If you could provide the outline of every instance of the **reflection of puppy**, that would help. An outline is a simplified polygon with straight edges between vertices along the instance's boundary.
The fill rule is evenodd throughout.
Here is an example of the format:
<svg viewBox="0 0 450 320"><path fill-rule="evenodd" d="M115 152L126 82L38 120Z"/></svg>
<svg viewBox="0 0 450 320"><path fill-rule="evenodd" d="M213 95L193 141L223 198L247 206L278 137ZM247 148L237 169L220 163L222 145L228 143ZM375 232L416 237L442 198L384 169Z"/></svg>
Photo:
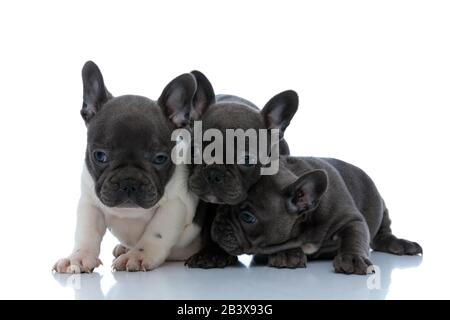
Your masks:
<svg viewBox="0 0 450 320"><path fill-rule="evenodd" d="M197 91L194 99L193 120L202 120L202 127L203 131L210 129L218 130L222 133L224 149L222 158L227 159L226 146L233 145L235 161L231 164L208 164L204 163L192 165L189 181L189 188L202 200L208 203L236 204L244 200L247 196L247 191L261 176L261 162L258 155L250 154L247 143L245 153L239 154L239 150L234 138L230 139L226 133L226 129L241 129L245 131L249 129L255 129L258 133L258 129L280 129L279 141L272 141L279 144L281 154L289 154L289 149L283 137L284 132L298 108L298 95L293 91L285 91L273 97L264 107L261 111L252 103L239 97L228 95L215 95L212 85L204 75L196 70L192 72L197 81ZM208 268L213 267L222 267L237 260L232 259L209 240L210 234L210 224L215 214L216 206L200 202L198 212L205 211L205 221L203 225L205 248L186 262L188 266ZM203 142L202 151L206 148L209 143ZM267 152L271 151L269 139ZM258 134L258 147L260 138Z"/></svg>
<svg viewBox="0 0 450 320"><path fill-rule="evenodd" d="M366 274L371 263L368 259L370 245L374 250L403 255L415 255L423 252L418 243L396 238L391 232L388 211L372 180L360 169L352 165L335 159L282 157L279 174L272 176L263 176L250 190L247 199L238 205L232 206L221 205L212 227L212 238L230 254L268 254L268 264L275 267L306 267L306 255L315 258L334 258L334 265L336 272L362 274Z"/></svg>
<svg viewBox="0 0 450 320"><path fill-rule="evenodd" d="M105 298L101 286L101 281L102 277L96 272L92 272L94 273L79 275L81 274L68 274L54 273L53 276L56 281L63 287L72 288L74 293L74 298L78 300L100 300Z"/></svg>
<svg viewBox="0 0 450 320"><path fill-rule="evenodd" d="M198 249L198 240L199 228L192 223L198 198L187 190L188 168L184 165L174 165L170 159L170 154L175 142L171 140L172 131L177 128L186 126L196 85L194 77L190 74L182 74L167 85L158 101L153 101L144 97L131 95L113 97L106 89L99 68L92 62L87 62L83 69L83 105L81 113L88 130L88 134L85 164L82 177L82 194L79 202L75 246L73 253L67 259L62 259L55 264L55 270L62 273L89 272L100 264L99 257L101 241L107 227L120 240L121 244L129 250L114 261L113 266L116 270L149 270L157 267L167 259L186 259Z"/></svg>

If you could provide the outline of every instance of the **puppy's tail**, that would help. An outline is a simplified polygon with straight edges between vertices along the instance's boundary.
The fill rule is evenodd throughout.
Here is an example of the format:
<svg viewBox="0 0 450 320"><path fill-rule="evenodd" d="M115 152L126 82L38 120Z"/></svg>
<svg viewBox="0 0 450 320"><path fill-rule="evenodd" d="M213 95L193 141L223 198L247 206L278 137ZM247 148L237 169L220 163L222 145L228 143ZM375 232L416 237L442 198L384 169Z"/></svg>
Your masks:
<svg viewBox="0 0 450 320"><path fill-rule="evenodd" d="M381 225L379 229L372 242L372 250L390 253L398 255L415 255L424 253L421 247L418 243L402 239L398 239L396 236L392 234L391 227L391 221L389 217L389 213L387 208L385 204L383 203L384 210Z"/></svg>

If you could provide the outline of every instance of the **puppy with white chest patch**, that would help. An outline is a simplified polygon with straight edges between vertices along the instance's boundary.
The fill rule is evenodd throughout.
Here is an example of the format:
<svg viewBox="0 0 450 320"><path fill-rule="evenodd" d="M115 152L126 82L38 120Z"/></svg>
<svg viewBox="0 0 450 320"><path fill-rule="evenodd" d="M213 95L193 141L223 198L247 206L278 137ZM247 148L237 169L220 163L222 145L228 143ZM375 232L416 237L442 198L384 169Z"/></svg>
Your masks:
<svg viewBox="0 0 450 320"><path fill-rule="evenodd" d="M83 105L81 113L87 127L87 144L85 162L82 177L82 190L78 208L74 250L70 256L57 262L53 267L57 272L68 273L90 272L101 263L99 259L100 245L104 234L107 228L118 238L121 244L115 250L116 258L113 263L113 269L130 271L151 270L162 264L166 259L177 260L184 260L200 249L199 233L201 228L193 223L198 198L187 188L188 170L185 164L175 165L171 160L171 151L176 142L171 139L172 131L188 125L191 105L196 88L195 78L190 74L183 74L168 84L157 101L140 96L128 95L113 97L106 88L99 68L93 62L87 61L82 70L83 86Z"/></svg>

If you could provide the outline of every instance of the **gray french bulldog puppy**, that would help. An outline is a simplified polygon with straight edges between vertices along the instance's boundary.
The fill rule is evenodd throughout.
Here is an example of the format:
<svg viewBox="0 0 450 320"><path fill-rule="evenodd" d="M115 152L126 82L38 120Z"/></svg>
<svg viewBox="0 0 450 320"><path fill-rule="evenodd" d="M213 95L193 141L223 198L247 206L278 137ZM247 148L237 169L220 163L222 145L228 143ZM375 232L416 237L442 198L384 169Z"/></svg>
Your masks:
<svg viewBox="0 0 450 320"><path fill-rule="evenodd" d="M414 255L422 253L422 249L417 243L395 237L391 232L388 210L374 183L367 174L357 167L339 160L329 158L281 157L279 172L275 175L262 177L249 191L247 199L234 206L220 205L212 227L212 238L225 250L232 255L253 254L266 257L269 266L294 268L306 266L307 257L314 259L321 258L334 259L335 272L349 274L366 274L372 264L369 259L370 246L373 250L402 255Z"/></svg>
<svg viewBox="0 0 450 320"><path fill-rule="evenodd" d="M83 91L83 102L81 113L87 127L87 143L82 180L81 196L79 201L74 249L69 256L58 261L54 266L54 270L63 273L90 272L100 264L99 256L101 241L107 228L117 237L121 244L113 251L116 258L113 263L113 270L146 271L156 268L167 259L176 260L184 260L200 249L200 227L193 222L198 199L187 187L188 168L185 164L175 165L169 157L176 143L171 138L173 130L188 126L191 106L196 87L196 80L189 72L176 78L169 83L156 101L138 95L125 95L113 97L106 88L100 71L96 64L88 60L82 69Z"/></svg>
<svg viewBox="0 0 450 320"><path fill-rule="evenodd" d="M298 97L295 91L290 90L279 93L269 100L261 110L255 105L249 101L233 95L215 95L212 85L206 77L199 71L192 72L197 82L197 88L193 103L192 120L201 120L203 132L209 129L219 129L224 139L224 146L234 141L227 141L226 129L241 129L245 130L252 129L279 129L279 141L273 141L279 144L279 154L289 154L289 148L283 137L285 131L298 108ZM191 169L188 182L190 190L196 194L201 200L197 210L197 220L203 218L202 222L204 247L200 252L189 259L186 263L189 267L212 268L221 267L237 262L237 258L227 254L210 240L210 227L216 211L217 204L238 204L247 197L247 190L261 178L261 164L258 158L253 162L247 160L248 154L244 163L240 164L236 161L232 164L208 164L204 163L191 165ZM234 154L237 155L237 145L234 145ZM203 150L210 142L203 142ZM223 151L224 158L226 158L226 150ZM267 147L270 148L270 141Z"/></svg>

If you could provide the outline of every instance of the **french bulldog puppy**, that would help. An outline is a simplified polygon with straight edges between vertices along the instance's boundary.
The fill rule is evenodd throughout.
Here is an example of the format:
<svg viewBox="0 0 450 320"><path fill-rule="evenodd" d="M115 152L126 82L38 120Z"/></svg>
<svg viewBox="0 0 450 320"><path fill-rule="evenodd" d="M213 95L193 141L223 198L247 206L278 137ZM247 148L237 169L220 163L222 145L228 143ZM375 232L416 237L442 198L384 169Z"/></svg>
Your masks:
<svg viewBox="0 0 450 320"><path fill-rule="evenodd" d="M422 249L417 243L397 238L392 233L390 226L391 222L386 205L369 176L360 169L350 164L336 159L322 158L282 157L278 174L270 176L264 176L249 190L247 199L236 205L220 205L212 227L212 238L225 250L232 255L247 254L261 255L265 255L269 266L293 268L306 266L307 258L334 258L334 268L336 272L348 274L366 274L372 264L369 259L369 249L401 255L414 255L422 253Z"/></svg>
<svg viewBox="0 0 450 320"><path fill-rule="evenodd" d="M198 215L203 217L203 237L204 248L185 263L190 267L210 268L223 267L237 262L237 258L226 253L211 240L210 233L210 227L216 211L217 205L212 204L236 204L242 202L247 196L247 190L260 179L262 165L259 158L252 161L248 160L250 154L238 155L237 145L235 143L234 150L235 158L242 156L246 159L244 163L240 164L236 161L232 164L208 164L204 162L192 165L189 177L189 189L201 199L198 209ZM298 109L298 97L295 91L290 90L282 92L273 97L261 110L255 105L249 101L233 95L215 95L212 85L206 77L199 71L193 71L197 84L197 90L193 102L192 120L201 120L203 132L212 129L219 130L224 138L224 146L234 142L227 140L226 129L241 129L245 131L249 129L279 129L279 141L273 142L279 144L279 154L289 154L289 148L283 137L284 132ZM210 143L203 141L202 150ZM224 160L227 156L227 151L223 150Z"/></svg>
<svg viewBox="0 0 450 320"><path fill-rule="evenodd" d="M116 257L112 266L114 270L143 271L154 269L163 263L166 259L177 260L184 260L200 249L200 226L192 224L198 199L194 194L189 191L187 186L188 170L186 164L176 165L171 161L171 151L176 142L171 140L172 130L188 126L191 105L196 86L195 78L190 74L184 74L176 78L167 85L157 102L141 96L129 95L114 97L106 89L100 69L93 62L87 61L82 70L83 88L83 103L81 114L87 127L87 145L82 180L81 197L79 201L74 249L71 255L58 261L54 266L54 270L61 273L90 272L101 264L99 259L100 245L104 234L107 228L117 237L121 244L115 250Z"/></svg>

